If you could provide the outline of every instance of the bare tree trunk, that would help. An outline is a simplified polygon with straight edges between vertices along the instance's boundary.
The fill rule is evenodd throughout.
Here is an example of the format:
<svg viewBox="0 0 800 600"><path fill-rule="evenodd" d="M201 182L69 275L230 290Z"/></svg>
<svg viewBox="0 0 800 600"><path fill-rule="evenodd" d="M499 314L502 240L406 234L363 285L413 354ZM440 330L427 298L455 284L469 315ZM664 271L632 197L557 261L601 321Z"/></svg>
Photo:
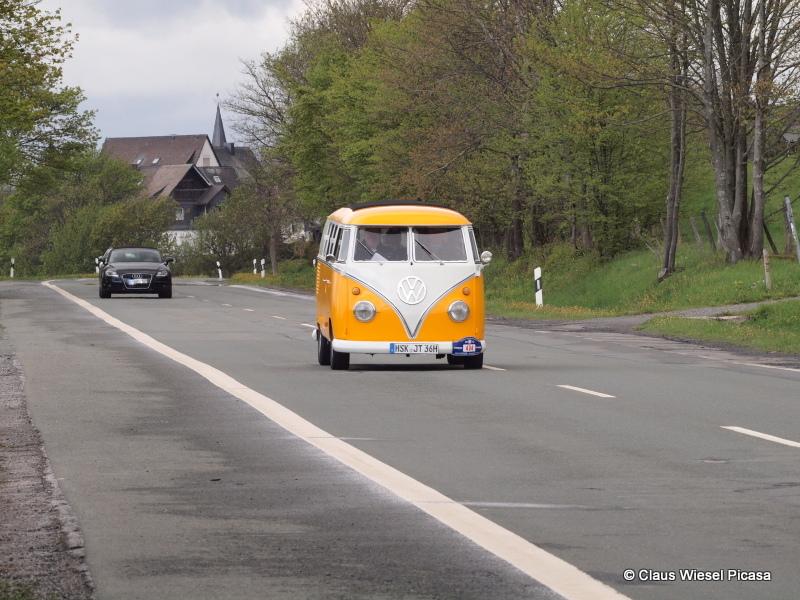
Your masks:
<svg viewBox="0 0 800 600"><path fill-rule="evenodd" d="M763 244L764 208L765 203L764 180L765 163L764 159L767 99L766 88L770 79L769 66L766 59L766 5L762 0L759 4L759 30L757 76L755 100L755 115L753 149L753 201L751 209L751 217L749 225L750 235L748 253L750 257L762 256Z"/></svg>
<svg viewBox="0 0 800 600"><path fill-rule="evenodd" d="M278 242L279 232L275 232L275 228L271 228L269 239L269 251L271 268L271 272L274 277L278 274Z"/></svg>
<svg viewBox="0 0 800 600"><path fill-rule="evenodd" d="M671 130L670 137L671 146L669 188L666 202L666 223L664 239L664 260L658 278L661 281L675 271L677 248L679 233L678 229L679 209L683 182L686 147L686 129L687 113L685 97L681 88L684 84L687 66L686 62L683 58L685 48L679 48L679 36L675 25L677 17L674 0L667 5L671 18L670 58L673 84L669 87L670 125Z"/></svg>

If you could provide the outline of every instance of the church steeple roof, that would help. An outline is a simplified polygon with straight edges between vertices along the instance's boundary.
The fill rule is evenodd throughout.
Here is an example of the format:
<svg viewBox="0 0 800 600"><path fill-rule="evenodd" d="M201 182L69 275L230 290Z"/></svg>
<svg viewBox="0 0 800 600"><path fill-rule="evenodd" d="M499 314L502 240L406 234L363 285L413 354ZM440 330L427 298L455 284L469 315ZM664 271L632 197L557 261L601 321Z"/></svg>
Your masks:
<svg viewBox="0 0 800 600"><path fill-rule="evenodd" d="M219 104L217 105L216 116L212 139L212 145L215 147L222 147L226 145L226 138Z"/></svg>

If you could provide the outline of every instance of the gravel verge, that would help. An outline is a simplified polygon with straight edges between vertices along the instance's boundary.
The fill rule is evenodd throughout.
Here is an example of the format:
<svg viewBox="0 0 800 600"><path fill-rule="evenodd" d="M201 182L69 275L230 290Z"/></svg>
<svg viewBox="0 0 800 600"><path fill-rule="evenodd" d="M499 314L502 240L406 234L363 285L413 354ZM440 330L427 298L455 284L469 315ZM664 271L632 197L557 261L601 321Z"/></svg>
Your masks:
<svg viewBox="0 0 800 600"><path fill-rule="evenodd" d="M52 472L38 431L30 419L24 394L24 375L0 326L0 600L20 599L73 600L91 599L93 595L92 580L85 562L84 543L78 526Z"/></svg>

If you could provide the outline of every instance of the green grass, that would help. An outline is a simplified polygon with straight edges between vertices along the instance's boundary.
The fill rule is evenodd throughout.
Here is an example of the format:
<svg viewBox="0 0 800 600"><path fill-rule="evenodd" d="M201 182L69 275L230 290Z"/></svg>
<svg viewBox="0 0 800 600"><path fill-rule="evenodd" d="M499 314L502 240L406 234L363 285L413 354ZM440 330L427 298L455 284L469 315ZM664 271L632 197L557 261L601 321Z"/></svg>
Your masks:
<svg viewBox="0 0 800 600"><path fill-rule="evenodd" d="M575 256L568 247L552 247L548 254L528 260L525 264L505 262L502 258L492 263L485 271L487 279L487 302L490 313L527 318L551 318L547 311L537 311L534 305L533 265L543 266L544 303L549 310L563 311L565 317L572 315L576 317L648 313L688 308L731 304L800 295L800 265L793 261L772 260L773 291L767 293L763 281L763 268L760 262L744 261L729 266L721 255L684 243L679 248L677 265L679 270L661 284L656 281L661 259L648 250L630 252L605 263L592 256Z"/></svg>
<svg viewBox="0 0 800 600"><path fill-rule="evenodd" d="M37 595L33 587L29 584L9 581L0 579L0 600L37 600Z"/></svg>
<svg viewBox="0 0 800 600"><path fill-rule="evenodd" d="M764 306L748 314L748 320L741 322L690 319L669 317L656 317L640 327L642 331L680 338L714 342L723 342L738 346L762 350L796 354L800 354L800 301L788 301L781 303Z"/></svg>
<svg viewBox="0 0 800 600"><path fill-rule="evenodd" d="M309 259L290 259L278 263L278 274L274 276L269 273L262 279L259 273L255 275L251 272L234 274L230 279L231 282L263 286L289 288L307 291L315 290L315 279L314 270Z"/></svg>

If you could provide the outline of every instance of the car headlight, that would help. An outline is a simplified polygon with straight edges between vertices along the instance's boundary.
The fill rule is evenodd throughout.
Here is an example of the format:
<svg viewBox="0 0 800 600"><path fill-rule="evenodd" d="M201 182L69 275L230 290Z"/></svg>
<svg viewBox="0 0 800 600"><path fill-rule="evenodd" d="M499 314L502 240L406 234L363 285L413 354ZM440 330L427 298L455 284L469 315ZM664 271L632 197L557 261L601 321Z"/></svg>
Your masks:
<svg viewBox="0 0 800 600"><path fill-rule="evenodd" d="M160 277L161 278L169 276L169 271L165 270L161 269L163 270L159 270L156 274L156 277Z"/></svg>
<svg viewBox="0 0 800 600"><path fill-rule="evenodd" d="M375 305L368 301L360 301L354 306L353 313L358 320L362 322L368 322L373 319L376 313Z"/></svg>
<svg viewBox="0 0 800 600"><path fill-rule="evenodd" d="M459 300L452 303L448 309L448 314L452 320L458 322L462 322L466 320L469 314L469 306L464 302Z"/></svg>
<svg viewBox="0 0 800 600"><path fill-rule="evenodd" d="M118 272L112 269L109 269L105 271L105 275L112 278L117 278L119 277Z"/></svg>

